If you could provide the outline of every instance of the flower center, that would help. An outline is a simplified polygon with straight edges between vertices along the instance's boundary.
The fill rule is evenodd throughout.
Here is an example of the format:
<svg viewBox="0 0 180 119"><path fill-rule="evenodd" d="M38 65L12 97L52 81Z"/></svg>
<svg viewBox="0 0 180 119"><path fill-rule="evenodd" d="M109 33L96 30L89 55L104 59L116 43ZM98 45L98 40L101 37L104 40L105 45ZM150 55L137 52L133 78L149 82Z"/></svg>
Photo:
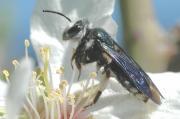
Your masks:
<svg viewBox="0 0 180 119"><path fill-rule="evenodd" d="M43 63L43 67L42 69L38 68L34 71L32 71L32 79L29 84L28 90L26 96L26 100L24 104L24 109L20 115L24 118L23 119L29 118L44 119L92 119L92 117L86 109L85 107L86 107L91 104L95 96L97 88L98 88L96 84L95 85L95 80L97 76L96 72L94 72L90 73L89 78L90 79L75 84L73 80L72 80L70 84L64 78L64 74L65 70L62 66L55 72L60 75L60 83L58 88L57 89L53 89L51 84L49 83L50 79L49 77L49 73L51 73L49 67L50 53L50 49L46 47L41 47L40 50L41 58ZM25 47L25 57L28 58L28 49L31 43L27 40L24 41ZM10 74L7 70L3 70L3 73L2 71L4 77L7 81L9 84L9 78ZM17 68L19 64L20 66L20 64L16 59L12 61L15 71ZM80 87L79 90L75 91L73 89L76 84Z"/></svg>

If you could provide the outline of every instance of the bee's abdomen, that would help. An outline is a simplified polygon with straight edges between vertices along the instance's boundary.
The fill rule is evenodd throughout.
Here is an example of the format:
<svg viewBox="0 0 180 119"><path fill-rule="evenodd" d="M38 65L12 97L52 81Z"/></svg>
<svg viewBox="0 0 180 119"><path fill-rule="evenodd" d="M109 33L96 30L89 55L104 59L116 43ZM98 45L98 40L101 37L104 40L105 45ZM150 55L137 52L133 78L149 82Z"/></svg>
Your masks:
<svg viewBox="0 0 180 119"><path fill-rule="evenodd" d="M126 77L121 77L123 76L119 77L120 76L117 77L119 82L121 83L124 88L125 88L131 93L139 99L145 101L143 102L147 102L149 98L141 92L130 82L129 83L129 79L128 81Z"/></svg>
<svg viewBox="0 0 180 119"><path fill-rule="evenodd" d="M112 63L111 67L110 65L112 71L115 75L119 83L121 83L122 86L126 89L132 94L138 98L139 99L143 100L144 102L148 102L147 101L149 98L144 94L140 91L136 87L130 79L129 81L129 78L122 72L120 68L116 68L118 67Z"/></svg>

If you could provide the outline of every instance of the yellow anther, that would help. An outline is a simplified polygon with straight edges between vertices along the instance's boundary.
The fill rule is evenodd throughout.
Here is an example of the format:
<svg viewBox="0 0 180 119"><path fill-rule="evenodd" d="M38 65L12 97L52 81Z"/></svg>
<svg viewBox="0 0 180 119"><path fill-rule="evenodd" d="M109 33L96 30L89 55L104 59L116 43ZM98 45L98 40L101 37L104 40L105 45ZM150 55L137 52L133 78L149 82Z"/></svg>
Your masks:
<svg viewBox="0 0 180 119"><path fill-rule="evenodd" d="M52 98L56 98L60 96L57 92L53 91L52 91L49 96L49 98L54 99Z"/></svg>
<svg viewBox="0 0 180 119"><path fill-rule="evenodd" d="M44 61L49 61L49 56L50 58L49 54L50 56L50 49L47 47L41 47L40 50L41 57L42 57Z"/></svg>
<svg viewBox="0 0 180 119"><path fill-rule="evenodd" d="M28 41L27 39L24 41L25 47L29 47L30 45L29 39Z"/></svg>
<svg viewBox="0 0 180 119"><path fill-rule="evenodd" d="M91 78L95 79L97 77L97 73L95 72L91 72L90 75Z"/></svg>
<svg viewBox="0 0 180 119"><path fill-rule="evenodd" d="M49 54L50 49L47 47L42 47L41 46L40 51L42 54L47 54L45 55Z"/></svg>
<svg viewBox="0 0 180 119"><path fill-rule="evenodd" d="M60 75L64 74L64 67L60 67L56 72L58 74L62 74Z"/></svg>
<svg viewBox="0 0 180 119"><path fill-rule="evenodd" d="M7 80L8 80L10 75L8 71L9 70L3 70L2 72L6 79Z"/></svg>
<svg viewBox="0 0 180 119"><path fill-rule="evenodd" d="M55 95L58 100L59 98L60 103L63 103L64 101L64 99L62 95L62 90L58 89L57 88L54 92L54 97Z"/></svg>
<svg viewBox="0 0 180 119"><path fill-rule="evenodd" d="M19 65L19 63L15 58L12 62L13 65L15 66Z"/></svg>
<svg viewBox="0 0 180 119"><path fill-rule="evenodd" d="M35 76L37 76L37 72L35 71L32 72L33 76L37 77Z"/></svg>
<svg viewBox="0 0 180 119"><path fill-rule="evenodd" d="M69 94L68 96L68 100L70 104L75 104L75 95Z"/></svg>
<svg viewBox="0 0 180 119"><path fill-rule="evenodd" d="M50 49L48 47L44 47L43 49L45 53L49 53Z"/></svg>
<svg viewBox="0 0 180 119"><path fill-rule="evenodd" d="M19 63L15 58L12 62L13 66L14 64L15 70L19 64Z"/></svg>
<svg viewBox="0 0 180 119"><path fill-rule="evenodd" d="M55 93L62 94L61 90L59 89L54 90L57 92Z"/></svg>
<svg viewBox="0 0 180 119"><path fill-rule="evenodd" d="M60 85L59 83L59 88L60 90L64 90L64 89L68 84L69 83L65 80L61 80Z"/></svg>
<svg viewBox="0 0 180 119"><path fill-rule="evenodd" d="M3 70L3 74L7 77L9 77L10 74L9 74L8 70Z"/></svg>
<svg viewBox="0 0 180 119"><path fill-rule="evenodd" d="M41 47L40 50L40 54L43 61L44 63L45 57L45 53L43 49L43 47Z"/></svg>
<svg viewBox="0 0 180 119"><path fill-rule="evenodd" d="M33 79L36 79L37 75L37 72L36 71L32 71L32 75Z"/></svg>

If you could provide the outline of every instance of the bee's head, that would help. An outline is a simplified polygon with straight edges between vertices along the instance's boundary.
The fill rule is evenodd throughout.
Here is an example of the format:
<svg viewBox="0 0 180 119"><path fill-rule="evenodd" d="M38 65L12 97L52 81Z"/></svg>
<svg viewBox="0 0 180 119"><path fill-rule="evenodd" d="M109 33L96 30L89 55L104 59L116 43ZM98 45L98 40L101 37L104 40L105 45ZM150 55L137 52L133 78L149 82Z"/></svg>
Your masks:
<svg viewBox="0 0 180 119"><path fill-rule="evenodd" d="M74 40L79 39L81 39L85 34L89 24L89 22L85 19L81 20L78 21L74 23L76 24L74 24L70 27L66 29L65 30L63 34L63 40L76 39Z"/></svg>
<svg viewBox="0 0 180 119"><path fill-rule="evenodd" d="M77 40L75 39L81 39L85 34L89 24L88 20L84 19L80 20L76 22L70 27L65 29L63 33L63 40L68 40L73 39ZM70 23L71 21L72 20L63 14L59 12L48 10L43 10L43 12L45 12L54 13L62 16L68 20Z"/></svg>

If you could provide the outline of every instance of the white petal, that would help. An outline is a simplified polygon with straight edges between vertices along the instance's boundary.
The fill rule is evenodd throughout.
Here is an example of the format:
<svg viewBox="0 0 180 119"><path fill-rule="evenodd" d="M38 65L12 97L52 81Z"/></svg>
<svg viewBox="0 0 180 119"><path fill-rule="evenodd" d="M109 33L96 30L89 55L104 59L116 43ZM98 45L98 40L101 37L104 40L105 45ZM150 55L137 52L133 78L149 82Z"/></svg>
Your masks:
<svg viewBox="0 0 180 119"><path fill-rule="evenodd" d="M5 107L5 98L7 90L7 84L1 81L0 82L0 107Z"/></svg>
<svg viewBox="0 0 180 119"><path fill-rule="evenodd" d="M176 73L168 72L169 73L155 74L149 74L150 76L153 80L156 85L162 93L165 99L163 103L149 116L153 119L165 118L168 119L175 119L180 118L180 86L179 87L180 81L180 73Z"/></svg>
<svg viewBox="0 0 180 119"><path fill-rule="evenodd" d="M116 22L112 19L112 16L108 15L103 17L102 17L93 23L93 27L99 27L105 29L109 34L112 38L114 38L115 41L117 30L117 26Z"/></svg>
<svg viewBox="0 0 180 119"><path fill-rule="evenodd" d="M99 113L98 112L93 114L94 119L121 119L110 114L104 113L105 114Z"/></svg>
<svg viewBox="0 0 180 119"><path fill-rule="evenodd" d="M62 17L57 15L45 13L42 12L43 9L53 10L61 12L68 16L74 21L75 21L82 18L87 18L91 21L90 22L94 23L103 18L104 22L102 22L101 27L103 27L105 23L105 28L106 28L110 29L109 24L112 20L108 21L104 19L107 16L111 16L114 9L114 0L108 1L110 0L76 0L76 2L73 1L75 0L56 0L52 1L46 0L38 0L37 3L32 19L31 24L31 40L38 58L40 64L39 49L40 47L45 46L50 47L51 51L50 61L50 65L52 73L52 78L57 81L59 76L55 73L58 68L63 65L65 68L65 78L69 81L72 77L68 74L72 74L72 69L70 65L72 54L73 48L76 48L77 44L78 43L72 43L72 42L69 44L62 41L62 33L65 27L67 27L69 23ZM59 83L54 83L55 87L57 87ZM91 71L93 70L94 72L94 68L87 69ZM86 72L85 76L90 71L86 71ZM115 31L111 25L112 31ZM111 32L109 32L113 35L115 34Z"/></svg>
<svg viewBox="0 0 180 119"><path fill-rule="evenodd" d="M32 74L33 64L31 60L29 59L23 59L20 64L17 68L13 73L10 78L10 83L9 88L7 94L7 117L8 115L7 119L17 119L17 114L19 113L23 103L24 98L29 81L32 80Z"/></svg>
<svg viewBox="0 0 180 119"><path fill-rule="evenodd" d="M115 116L121 119L121 118L134 119L162 119L160 118L169 119L175 119L180 118L180 100L179 102L180 94L180 85L179 87L180 81L180 73L162 73L158 74L149 74L153 81L162 93L165 98L165 99L161 105L157 105L152 102L153 101L149 101L146 103L142 102L142 101L137 99L137 98L130 94L118 84L116 83L119 83L111 79L109 87L103 92L103 94L100 99L89 111L94 111L94 113L103 114L110 114Z"/></svg>

